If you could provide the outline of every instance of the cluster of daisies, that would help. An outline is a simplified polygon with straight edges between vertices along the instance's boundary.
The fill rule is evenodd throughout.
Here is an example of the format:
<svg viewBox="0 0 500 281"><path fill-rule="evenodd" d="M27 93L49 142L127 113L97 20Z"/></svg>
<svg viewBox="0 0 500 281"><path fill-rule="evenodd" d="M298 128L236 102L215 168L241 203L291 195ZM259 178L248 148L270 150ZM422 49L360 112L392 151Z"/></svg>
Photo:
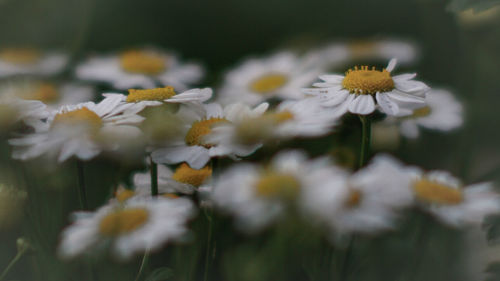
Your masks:
<svg viewBox="0 0 500 281"><path fill-rule="evenodd" d="M397 62L409 64L419 55L412 44L391 40L377 41L330 44L306 53L283 51L264 57L249 58L225 74L222 85L215 92L210 88L191 88L203 78L203 67L194 63L184 63L174 54L155 48L145 47L102 56L93 56L81 62L72 70L67 69L68 58L62 54L42 53L29 49L12 49L0 51L0 76L9 78L0 89L3 124L24 123L10 130L9 144L13 147L12 157L21 160L40 159L61 163L72 158L84 163L102 154L124 157L132 151L139 152L149 165L149 172L134 174L131 186L117 188L107 204L94 211L82 210L72 215L73 223L63 231L59 250L61 257L70 258L103 248L124 259L159 248L167 243L184 242L189 230L189 222L200 208L212 208L233 217L237 229L255 234L288 214L297 215L313 227L320 227L331 237L355 233L378 233L395 228L404 208L417 207L432 214L443 223L457 227L481 223L485 216L500 212L500 200L489 182L467 186L445 171L428 171L405 165L387 154L376 155L355 170L340 166L329 156L310 158L305 151L285 149L259 162L244 160L264 146L276 148L286 140L321 137L334 134L346 115L357 115L366 120L375 115L384 117L383 122L397 125L402 135L411 138L419 136L419 127L447 131L460 127L463 119L462 106L449 91L432 89L416 79L416 74L395 74ZM389 61L386 67L352 66L342 74L327 74L354 61L374 59ZM47 78L62 71L74 79L69 82ZM105 85L111 89L95 98L94 85ZM220 157L234 162L223 169L217 164Z"/></svg>

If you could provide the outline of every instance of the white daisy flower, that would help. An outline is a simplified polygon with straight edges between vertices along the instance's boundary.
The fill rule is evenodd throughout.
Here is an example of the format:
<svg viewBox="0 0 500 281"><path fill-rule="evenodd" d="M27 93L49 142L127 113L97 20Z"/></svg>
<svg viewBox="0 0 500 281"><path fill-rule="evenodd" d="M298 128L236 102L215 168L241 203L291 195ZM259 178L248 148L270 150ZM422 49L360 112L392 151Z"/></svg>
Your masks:
<svg viewBox="0 0 500 281"><path fill-rule="evenodd" d="M196 83L203 77L203 71L200 66L192 63L187 64L181 63L176 56L159 50L147 48L130 50L118 54L96 57L92 57L77 67L76 72L76 76L80 79L85 80L106 82L111 84L115 88L123 90L137 87L147 89L155 88L155 86L171 85L177 89L182 90L187 89L190 84Z"/></svg>
<svg viewBox="0 0 500 281"><path fill-rule="evenodd" d="M321 73L322 69L313 68L307 59L301 58L290 52L280 52L265 58L252 58L245 61L238 67L228 72L225 77L224 83L219 93L218 100L221 104L240 103L251 105L255 105L272 98L287 99L300 99L305 96L299 90L314 81L317 76Z"/></svg>
<svg viewBox="0 0 500 281"><path fill-rule="evenodd" d="M396 122L398 121L401 134L408 138L417 138L419 135L419 127L435 130L444 131L449 131L460 127L463 123L463 108L461 103L448 91L440 89L441 90L431 90L426 97L427 106L415 109L411 115L395 119L389 119L388 122Z"/></svg>
<svg viewBox="0 0 500 281"><path fill-rule="evenodd" d="M248 232L258 231L272 223L281 216L286 214L285 210L289 207L299 205L303 195L310 188L316 185L323 185L332 181L331 178L336 176L340 171L329 164L327 158L308 160L304 153L297 151L288 151L279 154L273 158L268 167L262 167L251 163L236 164L221 174L214 186L212 197L214 204L234 216L237 227L242 230Z"/></svg>
<svg viewBox="0 0 500 281"><path fill-rule="evenodd" d="M93 99L94 95L94 91L93 87L76 83L69 82L61 83L39 80L33 80L28 80L12 81L4 83L0 88L0 94L8 96L20 98L26 100L38 100L46 104L49 110L55 110L63 106L85 102Z"/></svg>
<svg viewBox="0 0 500 281"><path fill-rule="evenodd" d="M42 120L48 117L49 113L45 104L39 101L33 100L24 100L14 97L3 95L0 98L0 128L7 129L18 122L23 122L27 125L32 127L36 129L44 124Z"/></svg>
<svg viewBox="0 0 500 281"><path fill-rule="evenodd" d="M486 216L500 212L500 196L494 191L492 183L486 182L465 186L457 179L453 177L450 173L442 171L433 171L426 173L416 168L411 171L414 180L412 186L417 202L426 210L434 215L441 221L452 226L480 225Z"/></svg>
<svg viewBox="0 0 500 281"><path fill-rule="evenodd" d="M28 48L10 48L0 50L0 77L7 77L17 75L34 75L45 76L57 74L63 70L68 61L68 57L66 54L58 52L41 52L37 50Z"/></svg>
<svg viewBox="0 0 500 281"><path fill-rule="evenodd" d="M375 157L369 165L353 174L339 173L326 184L313 186L307 189L304 195L304 206L306 213L311 215L318 222L325 224L335 233L374 233L393 228L398 209L412 205L413 195L410 188L411 178L401 164L390 156L380 155Z"/></svg>
<svg viewBox="0 0 500 281"><path fill-rule="evenodd" d="M302 89L304 93L316 96L317 101L323 106L336 112L340 116L348 111L354 114L367 115L373 113L377 106L380 110L388 115L397 116L407 115L411 114L413 108L425 106L425 94L430 88L422 82L412 80L417 74L403 74L395 76L391 76L392 71L396 65L396 60L392 59L385 70L379 71L374 68L370 69L366 66L356 67L347 71L345 75L323 75L318 77L325 82L312 84L317 88Z"/></svg>
<svg viewBox="0 0 500 281"><path fill-rule="evenodd" d="M233 144L222 141L215 143L207 142L207 136L212 133L212 127L217 124L237 122L242 119L248 117L261 115L267 108L269 104L262 104L252 109L241 104L228 105L224 109L218 104L213 103L209 104L194 104L190 106L185 106L180 108L177 114L185 123L183 129L184 133L179 135L177 139L171 141L164 147L154 150L152 153L153 160L157 163L161 163L172 164L184 162L188 163L193 169L201 169L213 157L227 156L231 157L246 156L254 152L261 145L245 145Z"/></svg>
<svg viewBox="0 0 500 281"><path fill-rule="evenodd" d="M168 242L180 241L188 231L186 225L189 219L193 216L195 211L191 201L184 198L170 199L159 197L157 198L137 198L133 200L129 200L122 204L109 204L93 212L81 212L74 214L76 219L74 223L65 229L62 234L62 240L58 250L61 258L72 258L98 250L109 249L118 259L129 259L135 254L156 250Z"/></svg>
<svg viewBox="0 0 500 281"><path fill-rule="evenodd" d="M97 104L89 102L68 106L64 106L58 110L51 113L46 122L42 122L35 127L35 132L10 140L9 143L15 147L13 157L17 159L26 160L43 155L56 157L61 163L73 155L82 160L88 160L96 156L103 150L114 150L119 148L120 144L134 141L141 136L141 132L135 125L142 121L143 117L137 115L137 111L129 106L121 104L121 99L114 97L109 97Z"/></svg>

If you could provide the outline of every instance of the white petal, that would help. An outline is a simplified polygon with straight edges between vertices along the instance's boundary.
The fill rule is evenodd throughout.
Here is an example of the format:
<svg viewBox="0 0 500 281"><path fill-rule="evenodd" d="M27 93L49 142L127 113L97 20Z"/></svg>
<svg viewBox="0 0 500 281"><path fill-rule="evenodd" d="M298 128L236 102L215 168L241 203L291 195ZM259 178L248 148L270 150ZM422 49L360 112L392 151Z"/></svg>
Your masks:
<svg viewBox="0 0 500 281"><path fill-rule="evenodd" d="M399 111L399 106L389 98L383 93L376 93L376 99L379 106L381 107L382 111L388 115L397 115Z"/></svg>
<svg viewBox="0 0 500 281"><path fill-rule="evenodd" d="M375 109L375 103L372 96L370 95L358 95L349 105L348 110L352 113L356 114L365 115L372 113Z"/></svg>
<svg viewBox="0 0 500 281"><path fill-rule="evenodd" d="M397 59L394 58L390 60L387 67L386 68L387 71L391 72L395 67L397 63Z"/></svg>

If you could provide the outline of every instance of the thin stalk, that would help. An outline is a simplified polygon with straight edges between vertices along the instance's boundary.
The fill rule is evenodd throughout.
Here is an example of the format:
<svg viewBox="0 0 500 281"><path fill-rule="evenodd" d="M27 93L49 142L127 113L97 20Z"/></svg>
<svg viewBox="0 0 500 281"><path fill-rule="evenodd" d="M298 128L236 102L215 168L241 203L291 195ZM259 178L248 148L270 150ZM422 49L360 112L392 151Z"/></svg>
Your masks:
<svg viewBox="0 0 500 281"><path fill-rule="evenodd" d="M360 153L358 168L362 168L368 161L370 152L371 142L371 121L369 116L361 115L359 115L359 116L362 126L361 146Z"/></svg>
<svg viewBox="0 0 500 281"><path fill-rule="evenodd" d="M349 240L345 255L343 260L341 269L340 274L340 281L344 281L347 280L349 269L350 261L351 259L354 246L355 238L352 234Z"/></svg>
<svg viewBox="0 0 500 281"><path fill-rule="evenodd" d="M158 170L157 165L153 160L151 156L150 159L150 168L151 186L151 195L153 196L157 196L158 194Z"/></svg>
<svg viewBox="0 0 500 281"><path fill-rule="evenodd" d="M148 264L149 258L149 250L146 250L143 257L138 273L135 279L135 281L139 281L147 264Z"/></svg>
<svg viewBox="0 0 500 281"><path fill-rule="evenodd" d="M210 262L210 254L212 247L211 248L212 240L212 235L213 229L212 220L212 212L208 209L205 213L208 223L207 244L205 256L204 275L204 279L202 280L207 281L208 279L209 268Z"/></svg>
<svg viewBox="0 0 500 281"><path fill-rule="evenodd" d="M87 198L85 181L84 174L84 164L81 160L77 160L76 165L77 165L78 185L80 204L82 209L84 210L88 210L88 205Z"/></svg>
<svg viewBox="0 0 500 281"><path fill-rule="evenodd" d="M3 280L13 266L17 263L27 250L27 248L25 249L20 250L3 271L1 275L0 276L0 281Z"/></svg>

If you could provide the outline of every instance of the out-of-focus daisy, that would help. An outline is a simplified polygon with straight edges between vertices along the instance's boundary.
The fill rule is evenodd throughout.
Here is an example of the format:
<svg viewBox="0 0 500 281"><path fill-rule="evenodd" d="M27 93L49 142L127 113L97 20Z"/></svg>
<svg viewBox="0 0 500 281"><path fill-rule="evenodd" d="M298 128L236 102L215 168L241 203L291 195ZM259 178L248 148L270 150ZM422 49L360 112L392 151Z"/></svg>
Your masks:
<svg viewBox="0 0 500 281"><path fill-rule="evenodd" d="M173 242L181 240L188 230L186 226L187 222L194 214L194 208L192 202L185 198L168 199L159 196L158 198L137 198L133 200L129 200L122 204L111 203L93 212L82 212L76 213L74 223L65 229L62 234L62 240L58 250L62 258L71 258L85 254L90 254L95 251L109 249L114 256L121 259L127 259L136 254L157 250L167 242Z"/></svg>
<svg viewBox="0 0 500 281"><path fill-rule="evenodd" d="M44 76L53 75L61 72L66 65L69 57L66 54L58 52L43 52L35 49L27 48L9 48L7 49L0 49L0 77L5 77L17 75L35 75Z"/></svg>
<svg viewBox="0 0 500 281"><path fill-rule="evenodd" d="M317 185L324 185L332 182L331 178L336 176L340 171L329 164L327 158L308 160L305 154L297 151L289 151L281 153L274 157L269 165L264 167L253 164L237 164L225 171L219 178L214 187L212 197L214 204L235 217L237 227L244 231L253 232L257 231L268 225L286 213L287 206L298 206L303 194L310 188Z"/></svg>
<svg viewBox="0 0 500 281"><path fill-rule="evenodd" d="M46 104L49 110L54 110L62 106L74 104L92 100L94 96L94 89L90 86L67 82L68 83L61 83L38 80L16 80L14 81L7 82L0 87L0 94L8 96L15 97L26 100L38 100Z"/></svg>
<svg viewBox="0 0 500 281"><path fill-rule="evenodd" d="M415 138L419 136L419 127L442 131L449 131L457 128L461 126L463 122L463 109L461 103L457 101L453 94L445 90L431 90L426 97L427 106L413 110L413 114L403 117L397 118L397 120L390 118L388 122L400 121L400 131L402 135L408 138Z"/></svg>
<svg viewBox="0 0 500 281"><path fill-rule="evenodd" d="M310 84L323 70L315 68L306 60L290 52L280 52L269 57L261 58L252 58L245 61L238 67L228 72L225 77L224 83L219 93L218 100L221 104L238 103L243 103L249 105L255 105L272 98L287 99L299 99L304 97L300 89Z"/></svg>
<svg viewBox="0 0 500 281"><path fill-rule="evenodd" d="M224 141L228 143L259 143L274 140L290 139L296 137L314 137L324 135L330 133L337 120L336 116L325 110L321 107L312 99L305 99L297 101L285 101L278 105L275 109L253 118L246 118L232 124L225 124L221 123L213 128L214 133L207 137L209 141L217 143L220 141Z"/></svg>
<svg viewBox="0 0 500 281"><path fill-rule="evenodd" d="M340 173L327 184L312 186L304 193L305 210L317 221L326 225L335 233L350 233L354 232L365 233L372 233L390 229L394 226L394 221L397 216L397 210L412 204L413 196L410 188L411 178L401 164L389 156L381 155L375 157L369 165L353 174Z"/></svg>
<svg viewBox="0 0 500 281"><path fill-rule="evenodd" d="M196 83L203 77L203 69L198 65L190 63L186 64L182 63L175 55L155 49L147 48L129 50L116 54L96 57L92 57L77 67L76 72L76 76L80 79L85 80L106 82L111 84L114 88L121 89L140 88L149 89L158 86L170 85L182 91L188 89L189 85Z"/></svg>
<svg viewBox="0 0 500 281"><path fill-rule="evenodd" d="M46 105L40 101L32 100L23 100L15 97L11 97L6 95L0 95L0 129L5 130L9 129L14 125L19 122L23 122L27 125L36 128L37 128L44 123L41 121L49 116L49 112Z"/></svg>
<svg viewBox="0 0 500 281"><path fill-rule="evenodd" d="M98 103L89 102L68 106L64 106L58 110L51 113L47 121L37 125L34 132L9 141L11 145L16 146L12 156L17 159L26 160L43 155L56 157L60 163L73 156L83 160L87 160L93 158L103 150L112 150L117 149L123 144L134 141L141 135L141 131L135 126L144 119L136 113L135 109L122 105L120 97L109 97Z"/></svg>
<svg viewBox="0 0 500 281"><path fill-rule="evenodd" d="M457 179L453 177L450 173L442 171L433 171L425 173L418 169L413 169L411 173L413 177L413 189L417 202L426 210L433 214L441 221L452 226L479 225L487 215L498 213L500 212L500 197L493 189L492 183L486 182L465 186Z"/></svg>
<svg viewBox="0 0 500 281"><path fill-rule="evenodd" d="M425 106L425 95L429 88L423 82L412 80L417 74L404 74L393 76L390 74L396 65L396 60L392 59L389 63L386 69L380 70L366 66L356 67L347 71L345 75L323 75L318 77L325 82L313 83L316 88L303 89L303 92L310 95L314 95L320 104L341 115L349 111L354 114L365 115L371 114L378 107L383 112L388 115L397 116L408 115L412 113L411 109Z"/></svg>
<svg viewBox="0 0 500 281"><path fill-rule="evenodd" d="M181 107L178 112L179 120L183 120L184 124L183 131L177 138L168 142L164 147L154 150L152 153L153 160L157 163L161 163L172 164L184 162L188 163L193 169L201 169L213 157L230 156L228 157L246 156L254 152L260 145L255 144L249 145L243 145L229 143L222 141L215 143L207 142L207 136L212 133L212 128L217 125L223 123L232 123L247 117L253 117L261 115L267 108L268 104L264 103L252 109L241 104L228 105L224 109L218 104L212 103L210 104L197 104Z"/></svg>

